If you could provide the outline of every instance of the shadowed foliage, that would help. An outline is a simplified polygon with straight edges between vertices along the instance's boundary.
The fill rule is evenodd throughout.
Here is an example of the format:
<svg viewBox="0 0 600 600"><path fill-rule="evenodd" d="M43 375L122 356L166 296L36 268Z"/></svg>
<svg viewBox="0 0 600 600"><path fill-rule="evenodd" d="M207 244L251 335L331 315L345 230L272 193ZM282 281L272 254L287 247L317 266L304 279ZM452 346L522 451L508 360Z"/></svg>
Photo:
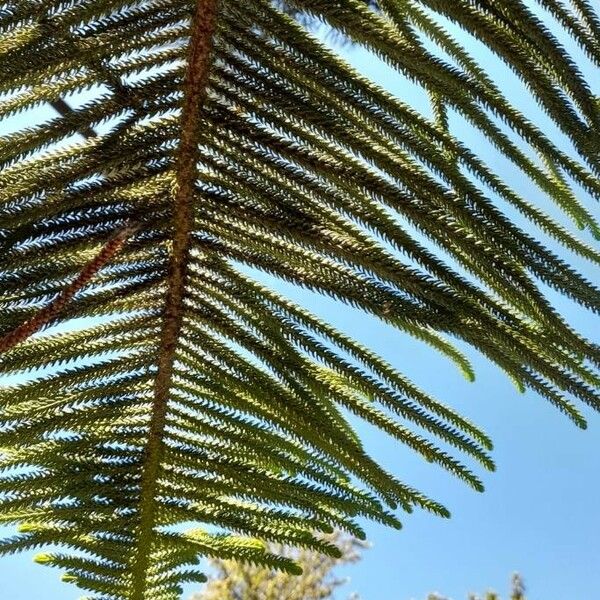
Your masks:
<svg viewBox="0 0 600 600"><path fill-rule="evenodd" d="M421 508L446 517L447 509L383 468L368 455L348 418L364 420L481 491L482 485L473 464L492 470L491 441L479 428L424 391L372 351L263 284L257 270L335 299L439 349L472 380L474 371L456 343L470 345L506 372L521 390L532 389L583 428L582 403L597 410L599 347L568 325L549 299L561 295L597 313L600 291L567 262L571 256L597 265L600 255L571 229L578 228L590 239L600 232L585 202L600 197L600 103L577 62L559 40L556 28L596 70L600 64L600 19L588 0L494 0L296 0L283 3L266 0L19 0L0 3L0 120L28 111L19 129L0 140L0 374L12 377L0 390L0 522L20 530L0 543L0 555L42 548L36 560L65 570L65 577L98 600L176 600L186 582L203 581L199 559L214 556L296 573L293 559L268 551L267 541L338 556L339 550L319 534L340 529L362 539L364 518L399 527L398 509ZM363 48L430 95L431 111L421 114L356 71L314 33L318 22L346 43ZM516 73L552 128L530 122L447 26L449 22L469 33ZM535 191L535 199L523 196L450 126L453 118L481 134ZM54 105L56 116L36 124L36 107ZM77 104L70 95L88 91L93 99ZM556 220L561 211L574 227ZM557 25L548 28L540 10Z"/></svg>

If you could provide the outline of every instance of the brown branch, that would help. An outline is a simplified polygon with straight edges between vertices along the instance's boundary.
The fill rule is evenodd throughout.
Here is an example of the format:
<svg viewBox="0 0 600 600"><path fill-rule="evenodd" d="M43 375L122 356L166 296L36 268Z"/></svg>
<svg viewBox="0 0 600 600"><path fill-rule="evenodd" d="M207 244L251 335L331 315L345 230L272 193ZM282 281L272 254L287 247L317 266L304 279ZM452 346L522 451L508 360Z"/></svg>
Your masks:
<svg viewBox="0 0 600 600"><path fill-rule="evenodd" d="M60 114L65 117L71 116L77 112L65 101L61 97L48 103ZM86 125L82 125L78 131L81 135L87 139L98 137L96 131L91 127Z"/></svg>
<svg viewBox="0 0 600 600"><path fill-rule="evenodd" d="M47 325L59 315L79 290L86 286L102 267L106 265L123 246L131 235L137 230L139 226L126 226L118 231L103 247L100 251L82 270L73 282L69 285L46 307L37 312L33 317L17 327L0 339L0 355L27 339Z"/></svg>
<svg viewBox="0 0 600 600"><path fill-rule="evenodd" d="M140 508L137 552L132 556L133 581L131 588L131 600L146 600L148 566L153 546L152 542L155 519L157 486L164 447L163 442L169 396L172 380L176 349L183 321L183 303L190 243L193 226L192 200L198 175L197 163L199 158L198 141L202 105L206 96L206 90L210 69L213 38L215 32L218 0L197 0L191 27L191 34L184 86L184 97L181 118L181 138L176 166L176 188L174 194L172 251L157 373L154 389L154 397L149 436L145 452L141 487Z"/></svg>

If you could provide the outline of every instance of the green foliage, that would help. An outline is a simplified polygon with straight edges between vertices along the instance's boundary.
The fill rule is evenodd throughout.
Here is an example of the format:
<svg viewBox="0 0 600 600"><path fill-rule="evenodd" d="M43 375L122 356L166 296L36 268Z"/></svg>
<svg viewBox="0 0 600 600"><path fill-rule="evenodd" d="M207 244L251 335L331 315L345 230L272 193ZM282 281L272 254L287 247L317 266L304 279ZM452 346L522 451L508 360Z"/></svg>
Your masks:
<svg viewBox="0 0 600 600"><path fill-rule="evenodd" d="M19 526L19 533L0 543L0 555L41 547L40 562L61 567L67 578L98 600L175 600L185 582L202 580L199 557L220 557L295 572L293 560L267 551L266 541L337 555L338 551L318 534L338 528L362 538L359 517L400 527L395 509L422 508L446 517L446 508L388 472L370 458L346 417L348 412L372 424L479 490L483 486L465 458L492 469L489 437L366 348L252 278L248 266L339 300L439 349L472 380L473 369L454 341L466 342L505 370L521 388L538 392L583 428L580 402L597 409L599 348L571 328L552 306L547 289L598 313L600 295L596 287L538 239L540 231L571 253L597 265L600 255L540 208L551 201L580 229L600 233L579 192L600 198L600 102L558 37L521 0L381 0L376 6L357 0L293 0L284 11L267 0L18 0L0 4L0 120L49 103L59 110L55 119L24 127L0 140L0 374L20 377L0 390L0 523ZM421 114L359 74L301 23L323 22L342 39L364 47L431 95L435 116ZM548 133L519 112L486 71L441 24L441 17L457 22L516 72L559 133ZM588 1L537 0L596 67L600 66L599 17ZM480 131L537 191L538 203L522 196L448 127L450 113ZM96 96L79 108L68 105L69 94L89 90ZM22 339L53 323L62 330ZM563 151L563 137L575 150Z"/></svg>
<svg viewBox="0 0 600 600"><path fill-rule="evenodd" d="M289 548L279 545L271 545L271 551L278 554L285 554L302 567L302 575L292 575L258 566L241 564L234 561L212 560L211 566L214 573L200 593L193 595L191 600L321 600L334 598L335 591L347 581L333 573L335 568L360 561L360 553L365 543L336 532L328 538L340 549L341 555L338 559L309 550ZM353 595L351 600L358 600L357 596Z"/></svg>

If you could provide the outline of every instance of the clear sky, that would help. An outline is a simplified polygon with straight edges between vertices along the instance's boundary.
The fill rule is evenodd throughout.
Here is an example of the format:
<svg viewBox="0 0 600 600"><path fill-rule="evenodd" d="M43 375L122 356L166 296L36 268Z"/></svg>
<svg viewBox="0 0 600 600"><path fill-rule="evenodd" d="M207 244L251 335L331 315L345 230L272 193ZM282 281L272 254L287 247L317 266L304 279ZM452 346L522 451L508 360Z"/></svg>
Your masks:
<svg viewBox="0 0 600 600"><path fill-rule="evenodd" d="M423 600L429 592L438 591L455 600L465 600L467 593L494 589L506 596L510 574L518 570L526 579L530 600L598 600L600 593L600 416L589 412L589 429L582 433L548 403L531 393L519 394L503 373L473 352L469 352L476 368L477 382L467 383L453 365L421 344L367 317L327 300L275 282L276 287L380 353L422 387L457 408L492 435L497 473L481 473L487 490L481 495L369 427L359 426L368 449L403 480L445 503L453 517L446 521L421 512L405 516L403 531L397 532L372 524L365 524L372 546L361 562L343 572L352 579L346 590L359 592L363 600ZM59 582L59 572L33 564L29 555L0 559L0 600L68 600L79 596L77 589ZM422 96L414 87L359 48L345 49L346 56L361 70L401 98L426 111ZM520 83L482 49L462 36L482 63L493 65L494 75L504 91L527 114L540 123L546 131L552 127L525 94ZM531 201L547 202L494 153L480 137L453 117L453 129ZM552 295L558 309L583 333L599 341L597 325L589 314ZM600 273L578 261L573 261L589 277L598 281ZM23 116L18 123L10 123L10 128L28 123Z"/></svg>

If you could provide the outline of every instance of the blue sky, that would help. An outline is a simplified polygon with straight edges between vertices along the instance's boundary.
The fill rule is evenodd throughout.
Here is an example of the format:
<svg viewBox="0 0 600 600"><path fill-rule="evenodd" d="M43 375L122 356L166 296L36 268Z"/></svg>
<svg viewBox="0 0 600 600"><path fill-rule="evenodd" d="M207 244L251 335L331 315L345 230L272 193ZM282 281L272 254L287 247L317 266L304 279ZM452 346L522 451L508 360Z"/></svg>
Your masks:
<svg viewBox="0 0 600 600"><path fill-rule="evenodd" d="M444 502L453 514L449 521L420 512L405 517L401 533L371 524L365 525L373 547L365 553L361 563L343 571L352 579L346 590L359 592L363 600L423 600L429 592L438 591L455 600L465 600L468 592L482 592L490 587L506 595L510 573L520 571L528 584L530 600L593 600L600 597L600 480L600 416L588 412L589 428L583 433L547 403L532 393L519 394L509 380L496 368L470 350L478 380L468 384L452 364L419 343L351 309L342 308L333 302L273 281L279 289L382 354L389 361L434 395L455 407L486 430L495 441L496 474L481 473L487 490L480 495L434 466L429 465L372 428L357 426L371 452L405 481ZM33 564L30 555L0 559L0 598L8 600L67 600L79 596L75 588L60 583L58 571ZM528 97L520 82L477 44L460 35L482 64L492 65L493 76L507 96L557 140L561 137ZM354 65L399 97L427 112L422 93L361 49L350 48L343 51ZM553 216L558 214L536 190L488 147L484 139L453 116L451 122L454 130L530 200L540 202ZM555 304L581 332L600 341L597 326L590 314L551 294ZM589 277L598 281L600 273L582 262L573 261ZM26 116L10 124L11 129L26 124ZM582 57L568 45L585 70L589 68Z"/></svg>

